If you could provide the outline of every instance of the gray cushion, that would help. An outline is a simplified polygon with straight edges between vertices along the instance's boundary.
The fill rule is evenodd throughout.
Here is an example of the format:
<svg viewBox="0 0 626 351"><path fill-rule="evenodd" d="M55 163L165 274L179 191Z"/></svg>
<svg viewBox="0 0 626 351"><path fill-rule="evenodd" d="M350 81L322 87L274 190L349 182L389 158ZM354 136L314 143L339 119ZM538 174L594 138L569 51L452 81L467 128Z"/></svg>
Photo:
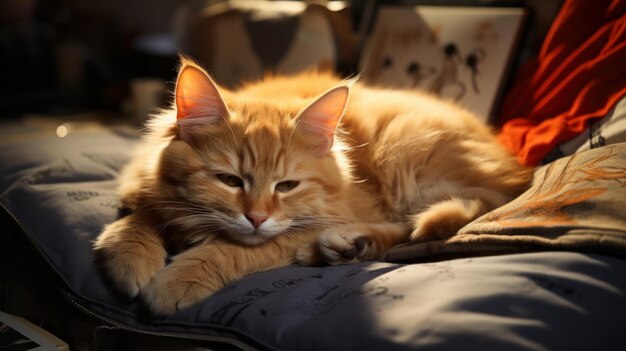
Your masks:
<svg viewBox="0 0 626 351"><path fill-rule="evenodd" d="M568 349L573 350L619 350L626 344L623 327L626 323L626 261L606 256L568 252L550 252L467 258L431 263L402 264L371 262L335 267L314 268L293 266L251 275L228 286L203 302L165 318L153 319L143 312L140 301L121 298L113 293L103 281L92 261L91 243L103 226L117 217L116 176L135 142L132 138L106 130L91 130L74 132L65 138L37 136L19 140L5 136L0 140L0 205L19 222L22 234L29 238L59 277L59 287L75 305L117 326L190 338L237 337L266 348L307 350L352 349L390 350L395 349L452 350L461 349L524 350Z"/></svg>

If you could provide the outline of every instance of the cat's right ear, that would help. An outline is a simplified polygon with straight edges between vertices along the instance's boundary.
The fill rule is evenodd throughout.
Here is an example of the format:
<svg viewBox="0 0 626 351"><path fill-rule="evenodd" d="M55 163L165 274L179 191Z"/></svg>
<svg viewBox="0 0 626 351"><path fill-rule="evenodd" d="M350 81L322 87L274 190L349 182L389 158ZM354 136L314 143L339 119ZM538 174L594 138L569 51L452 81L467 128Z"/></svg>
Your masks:
<svg viewBox="0 0 626 351"><path fill-rule="evenodd" d="M303 111L298 117L298 124L297 128L304 132L314 144L313 145L315 152L318 156L325 156L331 149L333 144L335 131L345 111L350 90L348 86L339 86L327 92L317 99Z"/></svg>
<svg viewBox="0 0 626 351"><path fill-rule="evenodd" d="M175 99L177 114L177 122L181 139L188 141L194 129L201 125L212 124L217 123L227 117L229 112L217 86L205 71L195 64L187 60L183 60L176 83L175 94Z"/></svg>

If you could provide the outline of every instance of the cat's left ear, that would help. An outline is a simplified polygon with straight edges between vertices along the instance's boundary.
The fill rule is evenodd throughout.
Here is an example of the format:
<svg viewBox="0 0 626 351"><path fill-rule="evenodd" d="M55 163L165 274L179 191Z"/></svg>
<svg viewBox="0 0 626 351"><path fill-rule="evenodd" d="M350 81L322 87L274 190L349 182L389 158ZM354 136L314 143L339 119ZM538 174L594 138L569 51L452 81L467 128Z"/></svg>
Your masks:
<svg viewBox="0 0 626 351"><path fill-rule="evenodd" d="M349 86L341 86L330 90L317 99L310 105L302 111L298 117L298 124L297 128L309 136L314 143L314 147L315 151L318 156L324 156L331 150L334 140L335 131L345 111L349 95Z"/></svg>
<svg viewBox="0 0 626 351"><path fill-rule="evenodd" d="M190 61L183 59L176 83L175 94L175 99L177 114L177 121L179 128L181 138L185 140L197 125L210 124L220 122L230 114L217 86L204 70Z"/></svg>

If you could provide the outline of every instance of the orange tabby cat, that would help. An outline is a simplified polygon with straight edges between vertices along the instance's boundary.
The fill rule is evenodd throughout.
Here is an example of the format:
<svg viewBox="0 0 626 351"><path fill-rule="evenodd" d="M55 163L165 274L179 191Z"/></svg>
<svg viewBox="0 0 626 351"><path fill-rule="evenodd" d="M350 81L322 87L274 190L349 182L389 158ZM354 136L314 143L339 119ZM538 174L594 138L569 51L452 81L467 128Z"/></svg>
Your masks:
<svg viewBox="0 0 626 351"><path fill-rule="evenodd" d="M134 212L106 227L93 246L107 273L119 289L131 297L140 294L155 313L171 313L203 299L230 282L250 273L287 265L297 260L305 264L338 264L378 258L393 245L411 240L429 240L446 238L477 217L511 200L527 187L531 175L497 144L489 130L467 111L419 92L370 88L357 83L341 81L329 74L311 72L292 77L270 77L232 92L221 88L198 65L184 59L176 83L175 108L154 117L142 148L123 172L120 189L123 202ZM178 253L170 264L165 264L167 252Z"/></svg>

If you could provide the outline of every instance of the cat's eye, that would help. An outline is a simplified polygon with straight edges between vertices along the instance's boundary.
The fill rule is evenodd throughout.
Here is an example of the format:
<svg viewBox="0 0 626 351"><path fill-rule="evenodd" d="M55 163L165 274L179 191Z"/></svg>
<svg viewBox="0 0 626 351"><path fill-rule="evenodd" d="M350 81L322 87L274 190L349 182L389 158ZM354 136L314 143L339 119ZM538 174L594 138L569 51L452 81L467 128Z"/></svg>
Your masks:
<svg viewBox="0 0 626 351"><path fill-rule="evenodd" d="M243 187L243 183L242 179L236 176L228 174L219 174L218 173L217 178L225 184L231 187L234 187L239 188Z"/></svg>
<svg viewBox="0 0 626 351"><path fill-rule="evenodd" d="M278 192L287 192L292 190L297 187L300 183L299 181L290 180L286 181L280 182L276 184L275 189Z"/></svg>

